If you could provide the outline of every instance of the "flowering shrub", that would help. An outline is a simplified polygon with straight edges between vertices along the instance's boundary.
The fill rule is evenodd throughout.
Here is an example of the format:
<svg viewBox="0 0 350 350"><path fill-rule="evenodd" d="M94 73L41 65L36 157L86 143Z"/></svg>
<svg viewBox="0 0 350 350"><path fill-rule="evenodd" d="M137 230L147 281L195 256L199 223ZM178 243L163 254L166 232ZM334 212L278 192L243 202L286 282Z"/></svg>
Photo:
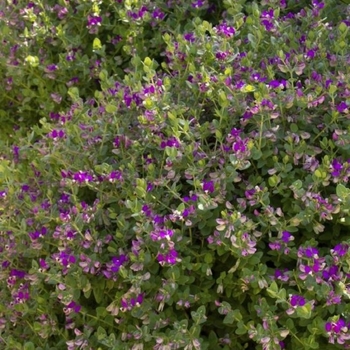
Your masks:
<svg viewBox="0 0 350 350"><path fill-rule="evenodd" d="M54 4L34 2L9 1L0 14L4 48L0 57L0 68L5 78L0 115L7 128L0 155L0 299L0 345L5 349L259 349L350 349L349 217L350 191L347 185L350 172L349 131L350 86L349 26L350 8L335 1L324 2L264 1L260 3L227 0L217 7L209 1L62 1Z"/></svg>

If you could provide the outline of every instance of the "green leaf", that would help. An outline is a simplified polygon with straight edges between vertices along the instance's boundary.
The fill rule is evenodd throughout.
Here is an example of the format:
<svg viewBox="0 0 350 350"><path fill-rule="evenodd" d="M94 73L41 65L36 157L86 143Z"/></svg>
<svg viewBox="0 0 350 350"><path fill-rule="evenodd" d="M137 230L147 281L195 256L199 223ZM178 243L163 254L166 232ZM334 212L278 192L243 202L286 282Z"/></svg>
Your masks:
<svg viewBox="0 0 350 350"><path fill-rule="evenodd" d="M339 198L343 200L346 199L349 194L350 190L347 188L342 184L338 184L336 188L336 193Z"/></svg>
<svg viewBox="0 0 350 350"><path fill-rule="evenodd" d="M317 169L316 169L314 173L314 175L318 178L322 178L322 174L321 170Z"/></svg>
<svg viewBox="0 0 350 350"><path fill-rule="evenodd" d="M106 338L107 336L107 334L104 328L100 326L99 326L97 330L97 338L99 341Z"/></svg>
<svg viewBox="0 0 350 350"><path fill-rule="evenodd" d="M94 297L97 303L100 304L102 301L104 297L104 293L105 281L103 280L98 281L96 280L97 283L92 287Z"/></svg>
<svg viewBox="0 0 350 350"><path fill-rule="evenodd" d="M200 324L205 322L207 318L205 314L206 314L206 309L204 305L203 305L199 307L196 312L194 311L191 312L191 315L193 319L196 324Z"/></svg>
<svg viewBox="0 0 350 350"><path fill-rule="evenodd" d="M204 257L204 262L208 264L212 263L213 259L212 254L208 253L206 253Z"/></svg>
<svg viewBox="0 0 350 350"><path fill-rule="evenodd" d="M297 181L293 182L291 186L294 188L292 189L300 190L302 188L303 184L301 180L295 180Z"/></svg>
<svg viewBox="0 0 350 350"><path fill-rule="evenodd" d="M79 89L76 87L70 87L68 90L68 94L74 102L75 101L79 99Z"/></svg>
<svg viewBox="0 0 350 350"><path fill-rule="evenodd" d="M334 95L334 94L337 90L337 86L331 84L329 87L329 93L330 95Z"/></svg>
<svg viewBox="0 0 350 350"><path fill-rule="evenodd" d="M247 333L247 330L243 322L244 321L240 321L237 326L238 326L236 330L235 331L236 334L239 335L243 335Z"/></svg>
<svg viewBox="0 0 350 350"><path fill-rule="evenodd" d="M305 319L310 319L310 318L312 314L311 305L309 304L305 304L304 306L300 306L296 308L296 313L298 317Z"/></svg>
<svg viewBox="0 0 350 350"><path fill-rule="evenodd" d="M267 289L267 293L268 293L270 297L275 298L279 297L278 296L278 287L276 282L274 280L269 287Z"/></svg>
<svg viewBox="0 0 350 350"><path fill-rule="evenodd" d="M144 198L146 194L146 190L142 187L138 186L136 186L135 191L136 195L140 198Z"/></svg>
<svg viewBox="0 0 350 350"><path fill-rule="evenodd" d="M149 67L153 66L152 65L152 60L148 57L147 56L144 60L144 64Z"/></svg>
<svg viewBox="0 0 350 350"><path fill-rule="evenodd" d="M343 22L341 22L338 27L338 28L341 33L345 33L348 29L347 25Z"/></svg>
<svg viewBox="0 0 350 350"><path fill-rule="evenodd" d="M262 152L256 148L254 148L256 147L252 148L251 153L253 159L255 160L259 160L262 156Z"/></svg>
<svg viewBox="0 0 350 350"><path fill-rule="evenodd" d="M25 62L26 62L32 66L33 67L37 67L39 64L39 58L36 56L32 56L30 55L25 58Z"/></svg>
<svg viewBox="0 0 350 350"><path fill-rule="evenodd" d="M245 85L241 88L241 91L246 93L253 92L255 91L255 87L249 84Z"/></svg>
<svg viewBox="0 0 350 350"><path fill-rule="evenodd" d="M292 132L294 133L298 132L299 129L298 128L297 124L293 123L291 123L290 126Z"/></svg>
<svg viewBox="0 0 350 350"><path fill-rule="evenodd" d="M234 316L234 315L233 311L230 311L225 317L223 321L224 324L231 324L235 321Z"/></svg>
<svg viewBox="0 0 350 350"><path fill-rule="evenodd" d="M26 342L23 347L23 350L35 350L35 345L31 342Z"/></svg>
<svg viewBox="0 0 350 350"><path fill-rule="evenodd" d="M118 110L116 106L111 104L108 104L105 108L107 113L114 113L118 111L116 110Z"/></svg>
<svg viewBox="0 0 350 350"><path fill-rule="evenodd" d="M94 51L99 50L103 47L102 46L101 42L99 38L95 38L93 41L93 49Z"/></svg>

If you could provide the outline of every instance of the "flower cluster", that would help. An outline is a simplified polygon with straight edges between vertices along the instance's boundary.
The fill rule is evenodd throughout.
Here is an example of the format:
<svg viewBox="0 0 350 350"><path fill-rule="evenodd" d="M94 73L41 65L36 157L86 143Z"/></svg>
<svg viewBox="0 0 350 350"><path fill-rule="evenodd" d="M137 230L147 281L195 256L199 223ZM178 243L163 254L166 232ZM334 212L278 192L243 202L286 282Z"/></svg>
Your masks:
<svg viewBox="0 0 350 350"><path fill-rule="evenodd" d="M269 242L269 247L273 250L279 251L284 253L285 254L289 254L290 250L289 246L288 248L288 243L294 240L294 236L293 236L287 231L283 231L281 235L281 237L270 243Z"/></svg>
<svg viewBox="0 0 350 350"><path fill-rule="evenodd" d="M64 268L62 270L63 275L67 274L72 265L76 263L76 257L72 254L71 249L66 248L58 253L56 253L52 254L52 259Z"/></svg>
<svg viewBox="0 0 350 350"><path fill-rule="evenodd" d="M326 331L329 338L329 343L333 344L337 343L341 345L345 345L345 344L349 345L350 335L350 323L348 323L342 318L340 318L336 321L330 321L325 323L325 331Z"/></svg>
<svg viewBox="0 0 350 350"><path fill-rule="evenodd" d="M128 256L124 254L120 254L122 255L112 257L111 261L107 263L106 262L106 266L102 271L102 273L106 278L116 280L117 278L118 273L122 265L123 266L128 260Z"/></svg>
<svg viewBox="0 0 350 350"><path fill-rule="evenodd" d="M122 312L131 311L134 307L138 307L142 304L144 297L144 293L139 293L137 296L128 298L129 299L123 298L121 299L120 306L121 306L120 309Z"/></svg>

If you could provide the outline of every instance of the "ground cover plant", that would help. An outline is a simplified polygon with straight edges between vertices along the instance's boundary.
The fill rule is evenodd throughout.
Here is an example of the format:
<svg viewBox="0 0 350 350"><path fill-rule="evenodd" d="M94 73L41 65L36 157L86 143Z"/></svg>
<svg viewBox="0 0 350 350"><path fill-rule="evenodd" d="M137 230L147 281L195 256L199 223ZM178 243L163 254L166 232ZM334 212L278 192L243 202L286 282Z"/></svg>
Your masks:
<svg viewBox="0 0 350 350"><path fill-rule="evenodd" d="M208 1L37 1L7 1L0 13L3 49L0 55L0 69L3 79L0 112L3 127L0 156L0 343L2 349L102 349L345 349L350 347L349 223L350 190L347 186L350 170L349 114L350 102L350 63L349 43L350 6L336 1L224 1L219 6Z"/></svg>

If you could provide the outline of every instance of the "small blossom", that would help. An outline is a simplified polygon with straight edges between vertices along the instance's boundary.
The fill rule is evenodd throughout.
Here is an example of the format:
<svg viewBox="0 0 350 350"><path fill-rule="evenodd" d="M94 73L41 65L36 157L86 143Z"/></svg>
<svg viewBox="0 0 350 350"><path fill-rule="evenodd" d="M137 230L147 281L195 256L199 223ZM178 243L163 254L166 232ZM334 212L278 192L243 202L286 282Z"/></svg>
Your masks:
<svg viewBox="0 0 350 350"><path fill-rule="evenodd" d="M73 301L71 301L67 306L67 310L68 308L70 312L68 314L72 311L75 311L73 312L77 313L81 310L81 306L77 304Z"/></svg>
<svg viewBox="0 0 350 350"><path fill-rule="evenodd" d="M305 298L301 296L297 295L292 295L290 298L290 302L292 307L303 306L305 305Z"/></svg>
<svg viewBox="0 0 350 350"><path fill-rule="evenodd" d="M51 138L56 141L57 139L61 139L65 137L65 132L62 130L55 130L57 129L54 130L48 134L48 137Z"/></svg>
<svg viewBox="0 0 350 350"><path fill-rule="evenodd" d="M214 29L217 31L218 35L219 34L229 38L235 35L235 29L231 26L228 25L224 23L219 25Z"/></svg>
<svg viewBox="0 0 350 350"><path fill-rule="evenodd" d="M212 181L204 181L202 185L203 191L207 193L213 193L215 189L214 184L214 182Z"/></svg>
<svg viewBox="0 0 350 350"><path fill-rule="evenodd" d="M205 1L201 0L198 0L194 2L190 5L194 8L199 8L204 6L205 5Z"/></svg>
<svg viewBox="0 0 350 350"><path fill-rule="evenodd" d="M102 22L102 18L99 16L90 15L88 16L88 20L87 27L89 28L95 26L100 26Z"/></svg>
<svg viewBox="0 0 350 350"><path fill-rule="evenodd" d="M172 265L173 265L176 263L178 255L177 251L175 249L171 249L165 254L160 254L160 252L157 256L157 259L161 265L164 265L166 263Z"/></svg>
<svg viewBox="0 0 350 350"><path fill-rule="evenodd" d="M185 34L184 35L184 39L187 41L191 42L191 43L195 41L195 37L193 33L187 33Z"/></svg>
<svg viewBox="0 0 350 350"><path fill-rule="evenodd" d="M159 20L163 20L165 18L165 14L159 9L158 8L156 9L152 12L152 18Z"/></svg>
<svg viewBox="0 0 350 350"><path fill-rule="evenodd" d="M331 251L332 255L336 256L341 257L345 255L346 255L349 250L349 245L347 244L337 244Z"/></svg>
<svg viewBox="0 0 350 350"><path fill-rule="evenodd" d="M344 102L342 102L336 107L338 112L341 113L349 113L348 105L343 101Z"/></svg>

